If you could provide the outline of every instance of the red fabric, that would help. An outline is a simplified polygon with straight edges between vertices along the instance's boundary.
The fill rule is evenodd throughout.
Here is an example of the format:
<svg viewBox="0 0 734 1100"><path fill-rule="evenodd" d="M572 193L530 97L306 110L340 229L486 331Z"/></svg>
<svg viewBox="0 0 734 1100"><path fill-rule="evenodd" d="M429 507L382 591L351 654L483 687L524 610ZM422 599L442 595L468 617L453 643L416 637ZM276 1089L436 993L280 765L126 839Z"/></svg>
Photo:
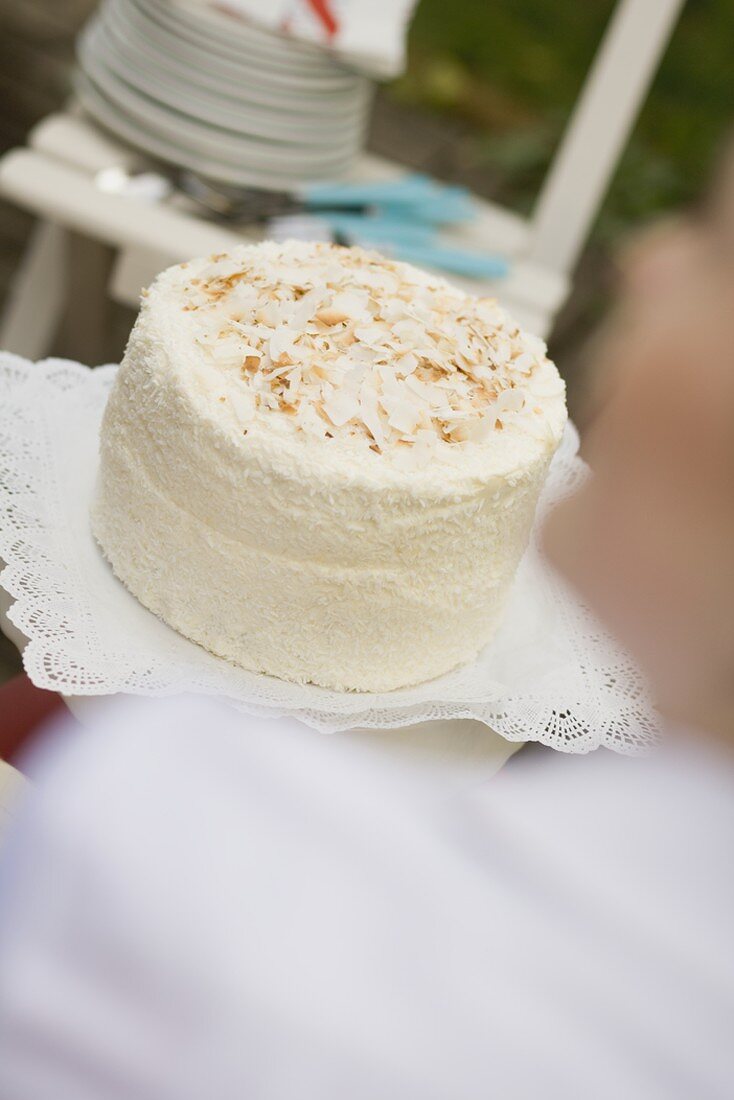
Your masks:
<svg viewBox="0 0 734 1100"><path fill-rule="evenodd" d="M0 687L0 757L11 762L39 726L54 713L65 709L61 697L56 693L36 688L25 674L21 673Z"/></svg>

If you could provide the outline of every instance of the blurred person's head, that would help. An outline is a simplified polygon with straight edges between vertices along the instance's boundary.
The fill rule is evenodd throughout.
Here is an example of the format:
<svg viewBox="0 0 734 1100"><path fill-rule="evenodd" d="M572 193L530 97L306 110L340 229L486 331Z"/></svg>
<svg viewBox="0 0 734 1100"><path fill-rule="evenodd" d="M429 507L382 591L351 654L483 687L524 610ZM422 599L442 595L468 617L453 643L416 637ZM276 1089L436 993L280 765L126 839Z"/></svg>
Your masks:
<svg viewBox="0 0 734 1100"><path fill-rule="evenodd" d="M662 711L672 720L721 733L734 742L734 155L724 163L708 201L695 215L658 227L629 249L623 260L623 298L597 354L604 398L587 440L587 455L595 475L577 497L561 506L550 520L546 536L550 555L639 661L650 677Z"/></svg>

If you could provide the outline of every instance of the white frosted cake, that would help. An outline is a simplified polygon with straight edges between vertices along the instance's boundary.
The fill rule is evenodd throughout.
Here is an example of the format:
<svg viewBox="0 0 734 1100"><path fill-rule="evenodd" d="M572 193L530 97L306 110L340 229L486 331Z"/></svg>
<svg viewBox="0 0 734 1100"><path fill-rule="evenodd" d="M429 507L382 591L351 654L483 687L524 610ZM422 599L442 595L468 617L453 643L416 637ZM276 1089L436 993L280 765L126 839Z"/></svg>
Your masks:
<svg viewBox="0 0 734 1100"><path fill-rule="evenodd" d="M472 659L493 635L531 528L538 495L566 420L563 384L540 339L522 334L494 300L470 297L433 275L362 250L299 242L251 246L173 267L158 277L145 298L105 413L92 529L117 575L144 605L185 636L247 669L339 689L386 691L424 681Z"/></svg>

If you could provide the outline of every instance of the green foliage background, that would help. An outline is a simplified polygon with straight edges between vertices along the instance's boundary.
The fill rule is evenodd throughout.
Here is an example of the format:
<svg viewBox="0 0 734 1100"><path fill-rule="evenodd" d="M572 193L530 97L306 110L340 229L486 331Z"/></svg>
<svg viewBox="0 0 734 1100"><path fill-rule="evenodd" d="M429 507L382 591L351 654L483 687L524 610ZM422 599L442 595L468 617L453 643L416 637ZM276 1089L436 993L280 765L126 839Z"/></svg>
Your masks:
<svg viewBox="0 0 734 1100"><path fill-rule="evenodd" d="M410 34L408 71L389 88L389 95L470 121L476 153L496 177L496 197L523 212L528 212L614 6L609 0L445 0L420 0ZM731 119L734 84L734 0L688 0L595 228L594 240L605 244L659 212L688 203L700 193Z"/></svg>

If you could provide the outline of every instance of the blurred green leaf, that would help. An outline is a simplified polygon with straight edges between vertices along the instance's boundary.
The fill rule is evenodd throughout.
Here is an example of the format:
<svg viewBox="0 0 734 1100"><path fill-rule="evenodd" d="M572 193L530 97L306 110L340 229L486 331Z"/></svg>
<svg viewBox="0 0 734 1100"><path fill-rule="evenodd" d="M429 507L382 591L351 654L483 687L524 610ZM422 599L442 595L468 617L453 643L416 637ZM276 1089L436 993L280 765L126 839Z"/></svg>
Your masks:
<svg viewBox="0 0 734 1100"><path fill-rule="evenodd" d="M615 4L611 0L453 0L420 0L410 34L408 71L390 88L389 95L447 113L473 125L477 161L493 170L500 200L521 210L530 209ZM688 0L594 230L598 241L607 242L662 211L692 201L704 185L716 149L728 129L732 117L731 60L734 49L734 22L730 0Z"/></svg>

